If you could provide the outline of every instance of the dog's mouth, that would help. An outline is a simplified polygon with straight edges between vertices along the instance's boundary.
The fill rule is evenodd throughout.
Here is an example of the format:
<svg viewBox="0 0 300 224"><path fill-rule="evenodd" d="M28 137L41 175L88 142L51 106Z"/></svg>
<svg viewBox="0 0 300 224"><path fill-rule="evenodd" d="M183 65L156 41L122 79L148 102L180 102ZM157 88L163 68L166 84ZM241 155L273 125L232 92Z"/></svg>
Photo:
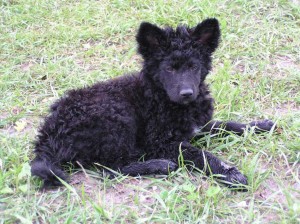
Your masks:
<svg viewBox="0 0 300 224"><path fill-rule="evenodd" d="M181 101L178 103L185 105L187 105L195 100L196 99L190 98L186 99L179 100Z"/></svg>
<svg viewBox="0 0 300 224"><path fill-rule="evenodd" d="M185 105L189 104L191 101L183 101L182 104Z"/></svg>
<svg viewBox="0 0 300 224"><path fill-rule="evenodd" d="M194 100L195 102L196 96L190 96L188 97L179 97L175 100L171 100L174 102L182 105L187 105L193 102Z"/></svg>
<svg viewBox="0 0 300 224"><path fill-rule="evenodd" d="M185 99L180 98L174 99L175 98L171 99L173 98L169 99L174 103L176 104L183 105L183 106L188 105L194 101L196 99L191 98Z"/></svg>

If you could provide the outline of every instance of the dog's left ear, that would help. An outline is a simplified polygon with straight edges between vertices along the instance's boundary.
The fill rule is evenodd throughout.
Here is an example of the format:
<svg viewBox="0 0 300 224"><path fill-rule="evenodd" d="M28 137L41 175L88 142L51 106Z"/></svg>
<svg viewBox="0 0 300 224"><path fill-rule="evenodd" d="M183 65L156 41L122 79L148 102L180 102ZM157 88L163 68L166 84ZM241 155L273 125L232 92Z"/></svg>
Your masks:
<svg viewBox="0 0 300 224"><path fill-rule="evenodd" d="M211 54L218 47L220 36L220 29L218 20L214 18L210 18L212 19L207 19L200 23L194 28L193 27L193 31L191 35L192 39L196 42L208 47L209 50L210 48Z"/></svg>

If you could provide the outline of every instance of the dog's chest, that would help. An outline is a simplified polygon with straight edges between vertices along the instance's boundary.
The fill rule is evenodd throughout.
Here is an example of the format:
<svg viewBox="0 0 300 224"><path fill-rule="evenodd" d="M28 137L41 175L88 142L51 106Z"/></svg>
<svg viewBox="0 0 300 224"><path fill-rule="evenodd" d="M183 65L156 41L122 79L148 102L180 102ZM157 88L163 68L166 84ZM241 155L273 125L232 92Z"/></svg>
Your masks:
<svg viewBox="0 0 300 224"><path fill-rule="evenodd" d="M156 112L152 111L148 114L149 116L146 123L146 136L149 138L155 138L166 141L170 142L171 141L178 141L189 140L194 136L201 126L203 126L209 121L210 115L206 111L196 110L199 108L186 109L182 109L174 108L168 107L170 108L165 108Z"/></svg>

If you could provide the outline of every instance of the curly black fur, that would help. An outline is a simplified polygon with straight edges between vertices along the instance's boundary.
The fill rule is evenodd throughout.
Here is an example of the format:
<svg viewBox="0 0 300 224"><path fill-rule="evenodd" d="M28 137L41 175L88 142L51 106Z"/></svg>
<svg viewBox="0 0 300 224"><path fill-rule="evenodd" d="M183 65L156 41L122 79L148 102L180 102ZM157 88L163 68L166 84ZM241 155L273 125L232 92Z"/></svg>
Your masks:
<svg viewBox="0 0 300 224"><path fill-rule="evenodd" d="M209 123L213 114L213 100L204 81L211 68L211 55L218 46L220 35L219 25L217 19L207 19L192 29L181 25L174 30L169 27L162 29L149 23L142 23L137 34L138 52L144 57L144 63L142 71L136 74L124 76L104 82L98 83L90 87L70 91L52 106L50 115L45 119L35 143L35 151L36 157L32 163L32 174L40 177L44 180L45 186L56 185L60 183L55 176L67 181L67 176L62 170L62 165L69 163L76 164L77 161L86 168L96 162L110 168L130 175L162 173L166 174L171 171L176 169L181 145L184 159L192 161L197 168L205 170L207 174L224 174L223 179L231 184L235 182L244 184L248 181L237 169L227 165L208 152L200 150L189 144L189 140L195 135L195 131ZM230 122L222 126L241 134L246 125ZM213 130L220 126L221 122L216 122L206 126ZM137 162L142 157L146 162Z"/></svg>

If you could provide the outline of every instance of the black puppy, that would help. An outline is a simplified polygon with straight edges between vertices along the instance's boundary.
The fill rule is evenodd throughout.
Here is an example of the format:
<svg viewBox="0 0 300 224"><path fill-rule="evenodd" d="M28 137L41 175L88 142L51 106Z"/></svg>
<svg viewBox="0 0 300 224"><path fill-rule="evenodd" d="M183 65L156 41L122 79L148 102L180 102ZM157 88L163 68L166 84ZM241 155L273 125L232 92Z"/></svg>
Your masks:
<svg viewBox="0 0 300 224"><path fill-rule="evenodd" d="M44 187L59 185L60 181L55 176L67 181L67 177L61 166L68 163L76 164L78 162L86 167L91 166L95 162L128 175L165 174L176 169L180 150L184 159L192 162L198 168L209 174L222 174L220 178L230 186L235 183L247 184L247 179L237 169L226 164L210 153L194 147L189 142L199 128L203 131L216 131L220 127L226 130L242 134L247 125L233 122L212 122L213 108L213 100L204 81L211 68L211 57L218 45L220 36L219 25L217 19L207 19L192 29L181 25L175 30L169 28L161 29L149 23L142 23L137 34L138 52L143 56L144 62L141 72L133 75L124 76L105 82L98 83L90 87L70 91L52 106L50 115L46 117L35 143L35 151L36 157L32 162L32 174L41 177L44 181ZM251 122L248 126L255 126L261 130L269 131L273 125L272 121Z"/></svg>

